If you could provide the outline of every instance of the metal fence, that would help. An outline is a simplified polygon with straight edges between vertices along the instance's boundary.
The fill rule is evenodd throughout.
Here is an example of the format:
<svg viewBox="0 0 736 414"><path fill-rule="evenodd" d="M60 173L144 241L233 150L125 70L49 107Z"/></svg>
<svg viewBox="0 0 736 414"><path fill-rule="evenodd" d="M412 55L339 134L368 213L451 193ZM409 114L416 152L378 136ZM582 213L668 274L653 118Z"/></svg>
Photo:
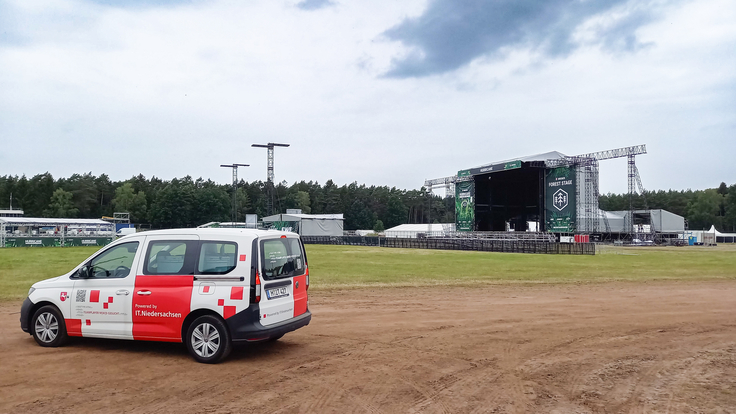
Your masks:
<svg viewBox="0 0 736 414"><path fill-rule="evenodd" d="M424 249L455 250L496 252L519 253L552 254L587 255L595 255L596 251L595 244L591 243L563 243L543 242L528 240L507 240L456 238L395 238L348 236L302 236L301 238L305 244L348 245Z"/></svg>
<svg viewBox="0 0 736 414"><path fill-rule="evenodd" d="M464 239L481 239L504 240L525 241L548 242L556 242L555 235L549 233L535 232L482 232L478 231L470 232L446 231L429 232L415 231L385 231L385 238L426 238L430 239L439 238Z"/></svg>

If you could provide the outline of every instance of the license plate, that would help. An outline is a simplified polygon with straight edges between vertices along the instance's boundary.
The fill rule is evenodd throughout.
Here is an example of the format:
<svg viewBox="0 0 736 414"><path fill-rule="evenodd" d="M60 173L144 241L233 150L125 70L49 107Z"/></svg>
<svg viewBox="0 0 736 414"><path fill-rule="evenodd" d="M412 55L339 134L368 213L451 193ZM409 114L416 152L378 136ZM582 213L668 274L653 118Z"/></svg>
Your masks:
<svg viewBox="0 0 736 414"><path fill-rule="evenodd" d="M281 287L269 289L266 290L267 298L269 299L273 299L286 296L289 296L288 288L284 286L285 287Z"/></svg>

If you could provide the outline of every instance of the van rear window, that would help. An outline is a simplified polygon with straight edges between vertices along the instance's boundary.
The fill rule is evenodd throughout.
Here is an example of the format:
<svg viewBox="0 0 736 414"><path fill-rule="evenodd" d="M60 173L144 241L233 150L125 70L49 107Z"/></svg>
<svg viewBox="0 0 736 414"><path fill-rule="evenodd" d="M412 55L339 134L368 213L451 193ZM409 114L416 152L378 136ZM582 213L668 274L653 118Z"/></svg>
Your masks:
<svg viewBox="0 0 736 414"><path fill-rule="evenodd" d="M230 242L216 242L202 241L200 248L200 252L198 266L198 274L224 274L233 270L236 266L237 244Z"/></svg>
<svg viewBox="0 0 736 414"><path fill-rule="evenodd" d="M301 275L305 273L306 265L299 239L293 238L280 238L280 239L261 240L261 261L262 265L261 274L267 280L296 276Z"/></svg>

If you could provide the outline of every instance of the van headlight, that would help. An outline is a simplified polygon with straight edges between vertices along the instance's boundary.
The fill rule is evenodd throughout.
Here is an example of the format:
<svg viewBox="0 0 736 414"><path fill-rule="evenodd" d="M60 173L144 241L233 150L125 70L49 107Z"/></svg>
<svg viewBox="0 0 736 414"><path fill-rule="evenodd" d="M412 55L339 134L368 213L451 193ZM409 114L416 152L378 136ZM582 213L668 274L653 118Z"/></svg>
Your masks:
<svg viewBox="0 0 736 414"><path fill-rule="evenodd" d="M33 287L32 287L29 289L28 296L30 296L36 289Z"/></svg>

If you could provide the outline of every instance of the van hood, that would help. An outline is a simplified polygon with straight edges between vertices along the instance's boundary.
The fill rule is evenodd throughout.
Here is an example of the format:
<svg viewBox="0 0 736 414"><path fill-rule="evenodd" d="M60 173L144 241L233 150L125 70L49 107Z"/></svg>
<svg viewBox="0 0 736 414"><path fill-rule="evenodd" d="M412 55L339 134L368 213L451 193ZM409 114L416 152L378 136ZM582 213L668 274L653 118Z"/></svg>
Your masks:
<svg viewBox="0 0 736 414"><path fill-rule="evenodd" d="M63 276L57 276L51 278L36 282L31 286L35 288L42 287L57 281Z"/></svg>

